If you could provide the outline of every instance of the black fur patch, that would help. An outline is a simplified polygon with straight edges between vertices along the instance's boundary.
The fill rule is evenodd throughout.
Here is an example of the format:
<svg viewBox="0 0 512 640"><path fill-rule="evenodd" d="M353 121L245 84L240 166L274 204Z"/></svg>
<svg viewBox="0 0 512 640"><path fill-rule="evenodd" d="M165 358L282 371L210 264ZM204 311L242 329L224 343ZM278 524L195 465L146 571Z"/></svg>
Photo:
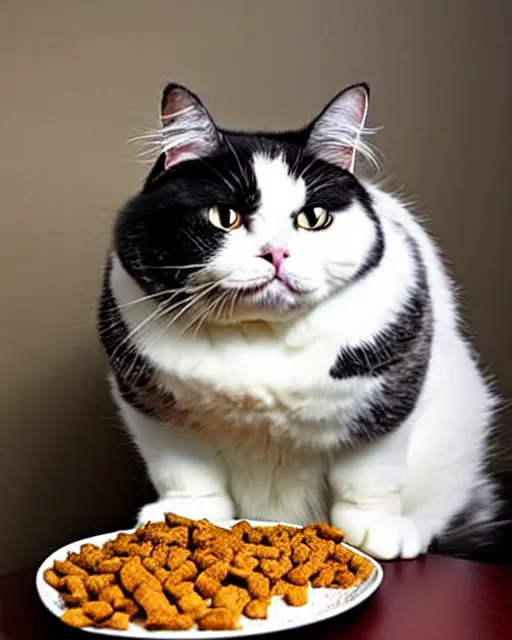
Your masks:
<svg viewBox="0 0 512 640"><path fill-rule="evenodd" d="M382 377L382 388L351 422L348 426L351 435L358 440L369 440L390 432L400 425L414 409L425 378L430 358L432 335L432 316L430 298L426 274L418 249L413 240L408 239L418 270L418 277L415 288L395 320L382 330L371 343L341 350L330 372L332 378L341 380L357 376Z"/></svg>
<svg viewBox="0 0 512 640"><path fill-rule="evenodd" d="M110 284L111 260L108 260L104 275L102 293L98 313L98 328L100 339L109 359L111 370L114 374L119 392L125 401L144 414L161 420L175 404L172 394L159 388L155 382L155 371L151 365L137 350L130 338L128 329L123 320L111 291Z"/></svg>

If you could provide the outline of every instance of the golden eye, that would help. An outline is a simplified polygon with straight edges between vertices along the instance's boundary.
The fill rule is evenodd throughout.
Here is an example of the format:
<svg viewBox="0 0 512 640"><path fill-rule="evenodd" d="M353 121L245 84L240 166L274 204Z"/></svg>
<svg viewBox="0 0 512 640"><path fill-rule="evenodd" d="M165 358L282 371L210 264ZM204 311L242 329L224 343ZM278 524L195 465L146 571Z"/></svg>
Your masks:
<svg viewBox="0 0 512 640"><path fill-rule="evenodd" d="M327 210L321 207L308 207L296 216L296 226L306 230L317 231L327 228L331 224L333 217Z"/></svg>
<svg viewBox="0 0 512 640"><path fill-rule="evenodd" d="M225 206L213 206L208 211L208 216L210 223L216 227L226 231L231 231L240 227L242 223L240 214Z"/></svg>

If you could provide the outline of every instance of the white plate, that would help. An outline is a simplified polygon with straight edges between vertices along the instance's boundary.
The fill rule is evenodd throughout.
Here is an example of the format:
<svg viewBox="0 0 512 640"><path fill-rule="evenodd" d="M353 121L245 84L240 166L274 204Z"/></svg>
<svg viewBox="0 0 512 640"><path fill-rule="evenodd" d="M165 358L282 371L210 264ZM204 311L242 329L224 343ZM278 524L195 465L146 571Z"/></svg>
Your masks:
<svg viewBox="0 0 512 640"><path fill-rule="evenodd" d="M246 636L289 630L324 620L341 614L355 607L371 596L381 584L383 577L382 567L372 558L348 545L342 545L368 559L376 569L366 581L350 589L309 588L309 602L301 607L292 607L285 604L280 597L273 597L268 612L268 620L253 620L243 617L241 621L242 629L235 631L201 631L197 630L181 631L151 631L131 622L128 631L121 631L88 627L82 628L85 632L128 638L180 639L189 638L222 638ZM45 582L43 575L44 571L53 565L54 560L64 560L69 552L79 552L81 544L91 543L100 546L121 532L113 532L92 537L71 543L59 549L46 558L39 568L36 577L36 588L45 607L55 616L60 617L65 611L66 607L57 591ZM255 521L248 521L254 526L271 526L278 523ZM222 526L230 528L236 521L214 523ZM134 529L124 532L133 533Z"/></svg>

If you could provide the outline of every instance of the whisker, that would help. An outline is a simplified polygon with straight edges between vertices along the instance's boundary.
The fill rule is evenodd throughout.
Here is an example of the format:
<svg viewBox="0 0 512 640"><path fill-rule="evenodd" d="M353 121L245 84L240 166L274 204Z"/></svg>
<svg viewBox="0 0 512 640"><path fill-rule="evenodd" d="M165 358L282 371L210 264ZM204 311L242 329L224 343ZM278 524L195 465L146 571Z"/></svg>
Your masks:
<svg viewBox="0 0 512 640"><path fill-rule="evenodd" d="M169 289L158 292L144 296L132 301L118 305L118 309L123 309L145 301L149 300L172 293L174 295L168 300L162 301L165 303L170 302L177 294L182 293L193 293L201 290L208 284L206 283L202 284L194 285L192 286L188 285L181 288L173 289Z"/></svg>
<svg viewBox="0 0 512 640"><path fill-rule="evenodd" d="M190 296L184 301L186 304L179 312L172 316L171 320L166 324L164 328L145 348L148 349L163 336L174 323L192 306L207 295L217 287L222 284L223 280L212 283L209 288L194 296Z"/></svg>
<svg viewBox="0 0 512 640"><path fill-rule="evenodd" d="M175 270L188 269L204 268L206 267L205 263L197 263L199 264L179 265L165 265L161 266L145 265L139 264L140 267L146 269L171 269Z"/></svg>
<svg viewBox="0 0 512 640"><path fill-rule="evenodd" d="M204 321L213 313L209 313L219 304L219 300L221 300L225 294L223 294L218 298L213 300L206 308L200 309L198 313L194 317L184 328L179 335L180 337L187 332L188 329L192 328L193 325L197 323L197 327L194 333L194 337L196 336Z"/></svg>
<svg viewBox="0 0 512 640"><path fill-rule="evenodd" d="M162 305L158 305L156 309L143 320L122 339L115 348L110 357L110 360L114 360L116 354L119 350L125 343L130 341L133 336L144 326L155 318L162 309Z"/></svg>
<svg viewBox="0 0 512 640"><path fill-rule="evenodd" d="M210 248L206 245L205 244L201 244L202 240L199 238L195 238L189 234L187 230L183 228L182 233L188 237L191 242L193 242L198 249L201 253L205 252L210 252Z"/></svg>

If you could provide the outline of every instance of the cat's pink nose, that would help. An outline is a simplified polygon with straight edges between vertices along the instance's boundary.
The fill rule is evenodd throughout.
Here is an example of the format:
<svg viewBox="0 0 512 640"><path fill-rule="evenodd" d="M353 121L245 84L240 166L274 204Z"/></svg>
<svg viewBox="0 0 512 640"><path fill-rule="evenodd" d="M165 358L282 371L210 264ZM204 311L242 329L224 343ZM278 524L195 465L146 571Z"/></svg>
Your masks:
<svg viewBox="0 0 512 640"><path fill-rule="evenodd" d="M278 272L281 266L284 261L289 255L288 251L282 248L278 248L270 247L272 248L266 248L263 253L259 256L273 265Z"/></svg>

